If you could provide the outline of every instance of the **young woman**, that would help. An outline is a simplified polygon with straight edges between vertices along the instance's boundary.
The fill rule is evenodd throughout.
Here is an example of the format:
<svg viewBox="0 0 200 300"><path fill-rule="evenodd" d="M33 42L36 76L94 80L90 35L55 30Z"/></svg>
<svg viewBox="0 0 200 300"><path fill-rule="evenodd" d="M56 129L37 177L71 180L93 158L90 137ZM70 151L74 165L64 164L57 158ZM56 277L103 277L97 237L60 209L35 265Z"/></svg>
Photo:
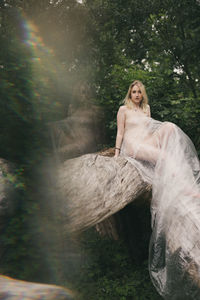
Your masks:
<svg viewBox="0 0 200 300"><path fill-rule="evenodd" d="M115 155L116 158L120 152L124 155L130 156L137 159L141 159L153 162L155 163L158 158L160 152L159 148L162 141L161 140L168 137L172 133L174 128L174 124L167 122L163 123L162 126L157 122L152 123L150 110L150 106L148 104L148 99L144 85L140 81L136 80L130 86L124 102L125 102L125 105L120 107L118 112L117 119L117 123L118 127L116 140ZM158 131L156 131L157 127L160 127Z"/></svg>
<svg viewBox="0 0 200 300"><path fill-rule="evenodd" d="M137 168L145 180L152 184L152 200L151 204L152 222L152 235L150 244L149 267L151 278L159 293L166 299L200 299L200 183L200 164L194 147L190 139L174 123L157 121L151 118L150 109L144 85L140 81L136 80L130 86L123 105L119 109L117 116L117 133L115 149L115 159L120 155L123 156Z"/></svg>

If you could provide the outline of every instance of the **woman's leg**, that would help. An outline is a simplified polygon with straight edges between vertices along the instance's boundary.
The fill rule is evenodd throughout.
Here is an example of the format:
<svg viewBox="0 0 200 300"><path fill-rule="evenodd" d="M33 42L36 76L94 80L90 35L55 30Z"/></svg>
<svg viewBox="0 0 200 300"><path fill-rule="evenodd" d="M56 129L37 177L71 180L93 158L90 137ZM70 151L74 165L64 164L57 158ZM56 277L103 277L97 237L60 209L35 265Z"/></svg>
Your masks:
<svg viewBox="0 0 200 300"><path fill-rule="evenodd" d="M176 128L175 124L174 124L170 122L165 122L158 130L157 135L158 133L159 143L160 148L164 147L168 144L169 140L175 133L175 128Z"/></svg>
<svg viewBox="0 0 200 300"><path fill-rule="evenodd" d="M149 161L153 163L156 163L160 154L161 155L162 152L162 158L166 157L166 155L165 150L161 152L161 149L165 149L168 144L170 138L175 132L175 127L174 123L166 122L152 135L145 140L144 143L140 144L137 151L136 152L135 157L136 159Z"/></svg>
<svg viewBox="0 0 200 300"><path fill-rule="evenodd" d="M148 161L154 164L155 164L158 158L160 153L160 149L155 147L155 146L148 143L149 144L145 143L147 144L142 144L139 146L137 151L135 155L135 159Z"/></svg>

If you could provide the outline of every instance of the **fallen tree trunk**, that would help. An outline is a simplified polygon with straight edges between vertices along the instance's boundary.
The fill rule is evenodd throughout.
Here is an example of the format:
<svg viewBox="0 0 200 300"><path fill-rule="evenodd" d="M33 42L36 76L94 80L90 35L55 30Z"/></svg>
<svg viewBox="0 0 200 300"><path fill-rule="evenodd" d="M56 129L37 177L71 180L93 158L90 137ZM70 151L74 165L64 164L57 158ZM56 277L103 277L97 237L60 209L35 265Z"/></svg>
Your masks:
<svg viewBox="0 0 200 300"><path fill-rule="evenodd" d="M71 291L65 288L53 285L44 284L40 284L36 283L13 279L9 277L4 276L0 276L0 299L4 300L19 299L30 299L35 300L33 299L54 300L71 300L73 299L73 295Z"/></svg>
<svg viewBox="0 0 200 300"><path fill-rule="evenodd" d="M120 157L116 159L98 154L89 154L65 161L59 169L58 178L58 191L62 196L65 206L63 213L68 217L64 224L65 230L75 232L86 229L97 224L97 230L101 233L102 229L105 232L112 228L114 223L110 217L130 203L137 200L144 192L151 190L151 186L143 180L139 172L126 158ZM179 254L181 248L184 254L184 245L181 239L183 235L182 231L184 226L168 226L174 229L172 233L169 229L166 235L169 250L177 261L182 258ZM193 280L195 286L199 288L200 284L199 273L199 267L200 263L198 255L199 253L199 242L189 253L185 252L185 257L191 261L189 267L185 272L186 277ZM184 211L184 207L182 211L177 211L177 217L173 222L180 224L184 215L184 224L195 227L195 217L198 212L192 211ZM114 230L113 238L117 238L117 232ZM107 220L101 227L102 220ZM191 230L192 235L196 230Z"/></svg>
<svg viewBox="0 0 200 300"><path fill-rule="evenodd" d="M80 157L65 161L59 168L57 182L57 192L60 195L63 202L61 206L63 211L62 214L65 215L67 220L64 226L67 231L75 232L86 229L93 226L119 211L128 204L138 198L143 193L150 190L151 186L146 182L144 182L137 169L129 162L125 158L119 157L116 159L98 154L88 154Z"/></svg>

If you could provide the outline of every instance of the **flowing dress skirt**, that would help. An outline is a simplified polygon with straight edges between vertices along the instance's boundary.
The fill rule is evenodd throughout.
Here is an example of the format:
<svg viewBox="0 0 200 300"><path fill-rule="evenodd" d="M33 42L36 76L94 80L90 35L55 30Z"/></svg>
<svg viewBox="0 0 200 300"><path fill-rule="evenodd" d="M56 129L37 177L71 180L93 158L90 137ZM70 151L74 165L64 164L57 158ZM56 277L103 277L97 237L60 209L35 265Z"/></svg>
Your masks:
<svg viewBox="0 0 200 300"><path fill-rule="evenodd" d="M194 145L186 134L179 128L175 124L168 122L163 123L147 117L142 117L135 120L136 124L129 124L128 131L124 133L124 138L121 149L121 155L126 156L128 160L136 166L145 180L152 184L152 201L151 205L152 223L152 234L149 249L149 270L152 281L157 290L164 299L178 299L183 300L196 299L200 299L200 165Z"/></svg>

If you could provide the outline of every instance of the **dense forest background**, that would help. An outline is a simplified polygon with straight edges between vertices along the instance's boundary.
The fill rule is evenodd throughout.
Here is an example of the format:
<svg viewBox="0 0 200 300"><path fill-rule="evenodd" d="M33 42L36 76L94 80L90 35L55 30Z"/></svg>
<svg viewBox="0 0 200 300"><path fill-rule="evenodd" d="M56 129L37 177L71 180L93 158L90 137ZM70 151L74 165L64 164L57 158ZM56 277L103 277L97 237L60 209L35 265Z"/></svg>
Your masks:
<svg viewBox="0 0 200 300"><path fill-rule="evenodd" d="M70 113L71 107L78 108L92 104L100 107L103 113L102 130L102 140L98 146L100 148L114 146L116 130L116 113L126 94L129 84L136 79L141 80L146 86L153 118L163 121L167 120L176 123L191 138L200 154L200 123L199 119L200 107L200 21L200 2L196 0L120 0L116 1L102 0L84 0L79 2L74 0L5 0L0 2L0 42L1 46L0 57L0 157L15 164L15 174L9 179L15 190L14 202L14 214L6 215L1 221L0 273L22 279L66 285L80 292L79 299L121 299L160 299L150 282L147 263L148 255L148 236L144 238L144 254L137 260L131 254L123 236L117 241L101 238L92 230L87 232L75 242L70 236L58 246L57 240L62 236L61 221L55 216L51 218L53 223L44 226L48 221L51 210L46 192L42 185L41 179L44 175L43 164L47 157L51 157L52 145L47 124L66 118ZM141 218L149 219L148 212L140 212Z"/></svg>

